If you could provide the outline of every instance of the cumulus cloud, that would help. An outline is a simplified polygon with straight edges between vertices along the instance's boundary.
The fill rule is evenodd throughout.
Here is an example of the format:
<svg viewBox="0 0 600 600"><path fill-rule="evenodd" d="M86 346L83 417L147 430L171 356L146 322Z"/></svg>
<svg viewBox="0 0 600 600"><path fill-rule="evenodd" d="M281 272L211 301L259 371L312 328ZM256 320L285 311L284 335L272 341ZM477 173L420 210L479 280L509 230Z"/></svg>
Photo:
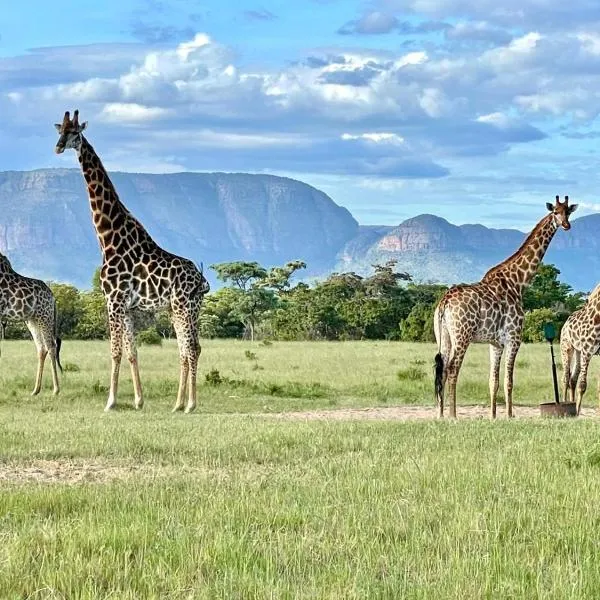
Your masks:
<svg viewBox="0 0 600 600"><path fill-rule="evenodd" d="M143 164L182 166L189 169L265 170L357 176L385 179L446 178L462 157L493 156L545 138L544 122L558 116L591 123L600 105L600 85L590 76L600 68L600 38L590 31L580 31L558 37L531 30L492 46L479 46L470 52L450 52L442 46L397 52L357 49L314 50L294 63L275 70L245 67L234 51L200 32L183 41L158 48L138 45L104 46L38 51L29 56L0 60L0 111L5 115L3 133L20 139L47 130L68 109L80 108L83 119L90 121L90 135L112 147L116 138L120 148L147 155ZM456 22L451 29L442 29L448 35L484 37L498 33L490 24L465 27ZM81 53L88 57L85 69L78 59ZM39 61L47 68L42 77Z"/></svg>

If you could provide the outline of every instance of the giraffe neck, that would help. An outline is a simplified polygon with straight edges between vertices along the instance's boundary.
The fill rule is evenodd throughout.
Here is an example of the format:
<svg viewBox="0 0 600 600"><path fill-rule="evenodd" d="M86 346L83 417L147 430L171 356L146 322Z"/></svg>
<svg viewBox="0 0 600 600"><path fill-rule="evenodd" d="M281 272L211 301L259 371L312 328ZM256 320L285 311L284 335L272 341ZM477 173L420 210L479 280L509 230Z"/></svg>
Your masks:
<svg viewBox="0 0 600 600"><path fill-rule="evenodd" d="M131 245L130 238L138 242L144 237L149 237L142 225L134 218L120 200L113 184L95 150L82 135L82 142L77 152L78 158L87 187L88 194L93 220L99 243L104 255L127 246ZM137 235L133 236L133 229L136 230Z"/></svg>
<svg viewBox="0 0 600 600"><path fill-rule="evenodd" d="M558 227L552 214L548 214L537 224L518 250L504 262L489 270L484 277L483 282L493 274L502 274L521 288L529 284L536 272Z"/></svg>

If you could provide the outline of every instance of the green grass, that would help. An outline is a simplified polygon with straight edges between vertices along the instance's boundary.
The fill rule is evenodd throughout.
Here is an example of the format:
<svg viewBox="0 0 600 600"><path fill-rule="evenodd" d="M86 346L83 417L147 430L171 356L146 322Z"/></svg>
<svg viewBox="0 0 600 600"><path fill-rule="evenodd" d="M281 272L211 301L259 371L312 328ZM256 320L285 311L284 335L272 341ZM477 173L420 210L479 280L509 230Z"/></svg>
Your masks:
<svg viewBox="0 0 600 600"><path fill-rule="evenodd" d="M423 598L596 598L600 587L598 536L600 493L600 444L595 420L569 420L374 422L285 421L256 416L255 412L384 404L431 402L431 345L380 343L309 344L205 342L201 366L200 407L194 415L170 414L177 383L177 352L171 343L139 350L147 403L143 411L123 410L103 414L109 363L107 343L66 343L63 360L79 367L63 375L61 397L51 397L48 376L41 396L30 398L35 358L31 343L3 343L0 367L0 598ZM528 367L517 370L517 401L533 404L551 396L547 346L529 346L521 350ZM487 384L487 348L474 347L463 370L462 403L485 403ZM131 387L124 363L120 404L131 405ZM226 383L205 385L204 374L217 368ZM251 361L245 356L246 349L257 355Z"/></svg>

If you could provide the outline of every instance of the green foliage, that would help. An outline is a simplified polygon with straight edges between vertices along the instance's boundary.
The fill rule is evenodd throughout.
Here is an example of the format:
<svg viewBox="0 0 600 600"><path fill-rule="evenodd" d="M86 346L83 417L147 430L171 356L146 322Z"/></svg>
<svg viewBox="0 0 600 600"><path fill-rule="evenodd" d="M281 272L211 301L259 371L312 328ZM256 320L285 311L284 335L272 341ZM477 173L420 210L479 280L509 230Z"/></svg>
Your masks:
<svg viewBox="0 0 600 600"><path fill-rule="evenodd" d="M219 371L216 369L212 369L206 373L205 378L205 382L210 385L217 386L215 385L220 385L223 381Z"/></svg>
<svg viewBox="0 0 600 600"><path fill-rule="evenodd" d="M401 339L405 341L425 341L430 342L435 341L433 325L433 318L435 309L435 305L431 304L419 303L414 305L406 319L402 322L400 327L401 335Z"/></svg>
<svg viewBox="0 0 600 600"><path fill-rule="evenodd" d="M72 285L56 283L51 282L49 285L56 300L59 338L71 338L76 337L76 331L78 324L82 318L85 310L80 291Z"/></svg>
<svg viewBox="0 0 600 600"><path fill-rule="evenodd" d="M63 365L63 372L79 372L80 368L78 364L70 362L65 362Z"/></svg>
<svg viewBox="0 0 600 600"><path fill-rule="evenodd" d="M154 326L137 333L137 343L141 345L161 345L163 339Z"/></svg>
<svg viewBox="0 0 600 600"><path fill-rule="evenodd" d="M543 325L548 322L554 322L556 325L556 312L549 308L537 308L525 314L523 330L523 342L539 342L544 341Z"/></svg>

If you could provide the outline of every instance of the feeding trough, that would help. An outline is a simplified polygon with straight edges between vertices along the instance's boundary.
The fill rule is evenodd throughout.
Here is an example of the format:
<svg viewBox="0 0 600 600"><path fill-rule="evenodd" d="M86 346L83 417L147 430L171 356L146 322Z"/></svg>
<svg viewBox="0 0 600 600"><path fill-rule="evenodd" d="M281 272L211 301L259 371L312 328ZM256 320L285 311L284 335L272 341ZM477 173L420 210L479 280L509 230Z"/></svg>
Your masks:
<svg viewBox="0 0 600 600"><path fill-rule="evenodd" d="M539 405L541 417L573 417L577 416L576 407L576 403L570 402L566 402L560 403L555 360L553 349L553 341L556 336L555 326L551 323L544 324L544 338L549 342L551 355L551 361L554 395L554 402L542 403Z"/></svg>

